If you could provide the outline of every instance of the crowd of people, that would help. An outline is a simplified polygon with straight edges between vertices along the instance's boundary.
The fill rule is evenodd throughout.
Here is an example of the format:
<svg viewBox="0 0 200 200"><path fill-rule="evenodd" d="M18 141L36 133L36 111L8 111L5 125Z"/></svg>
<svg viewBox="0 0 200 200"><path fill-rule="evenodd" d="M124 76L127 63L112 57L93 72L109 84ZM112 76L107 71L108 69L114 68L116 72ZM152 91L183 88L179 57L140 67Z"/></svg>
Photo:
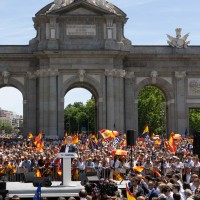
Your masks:
<svg viewBox="0 0 200 200"><path fill-rule="evenodd" d="M158 200L188 200L192 199L196 200L200 199L200 185L199 172L200 164L198 155L193 155L192 148L189 148L189 141L191 144L191 139L184 138L176 141L176 150L172 151L160 138L159 146L154 139L149 138L144 140L138 139L134 147L126 146L126 139L125 135L119 135L108 140L102 138L98 139L96 135L81 134L76 135L76 142L72 145L76 146L78 157L72 160L72 180L81 182L85 189L80 191L79 195L80 199L92 199L96 200L117 199ZM9 136L1 136L0 151L0 174L1 180L10 181L20 181L24 182L26 177L26 173L31 172L40 172L40 176L45 176L54 181L61 181L61 159L57 156L65 140L40 139L43 141L43 148L37 151L34 138L21 138ZM96 175L99 179L99 183L92 183L88 182L88 175ZM121 190L117 187L123 181L127 183L126 190ZM127 190L131 196L127 195Z"/></svg>

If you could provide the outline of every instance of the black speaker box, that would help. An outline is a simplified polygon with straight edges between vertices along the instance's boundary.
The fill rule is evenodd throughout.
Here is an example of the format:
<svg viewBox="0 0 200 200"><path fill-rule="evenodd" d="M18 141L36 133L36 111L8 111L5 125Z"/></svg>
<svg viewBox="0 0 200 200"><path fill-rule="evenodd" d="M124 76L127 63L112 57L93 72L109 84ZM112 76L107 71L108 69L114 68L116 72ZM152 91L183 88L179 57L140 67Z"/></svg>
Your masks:
<svg viewBox="0 0 200 200"><path fill-rule="evenodd" d="M0 181L0 190L6 190L6 182L2 181Z"/></svg>
<svg viewBox="0 0 200 200"><path fill-rule="evenodd" d="M33 181L35 177L35 172L28 172L24 174L24 182L27 183L33 183Z"/></svg>
<svg viewBox="0 0 200 200"><path fill-rule="evenodd" d="M1 190L0 188L0 195L4 196L2 197L5 198L8 193L8 190Z"/></svg>
<svg viewBox="0 0 200 200"><path fill-rule="evenodd" d="M137 133L133 130L127 130L126 134L126 138L127 146L134 146L136 144L135 139L135 133Z"/></svg>
<svg viewBox="0 0 200 200"><path fill-rule="evenodd" d="M200 155L200 131L196 132L194 132L194 136L193 147L193 154L196 155Z"/></svg>
<svg viewBox="0 0 200 200"><path fill-rule="evenodd" d="M49 187L53 184L52 183L47 177L43 177L39 178L40 177L35 177L33 181L33 185L34 187L38 187L40 185L42 187Z"/></svg>

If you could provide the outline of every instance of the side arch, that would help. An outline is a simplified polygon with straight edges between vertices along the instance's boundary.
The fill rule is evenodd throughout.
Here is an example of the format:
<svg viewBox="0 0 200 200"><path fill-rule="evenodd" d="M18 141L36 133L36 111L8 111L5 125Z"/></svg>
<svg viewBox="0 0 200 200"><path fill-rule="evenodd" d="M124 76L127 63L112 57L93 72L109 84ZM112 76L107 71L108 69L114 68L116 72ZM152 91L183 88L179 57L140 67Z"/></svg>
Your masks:
<svg viewBox="0 0 200 200"><path fill-rule="evenodd" d="M0 88L5 87L10 87L8 86L13 87L17 89L22 93L23 99L26 99L26 95L24 86L18 81L17 80L13 78L9 78L8 81L8 82L9 83L5 84L2 79L0 82Z"/></svg>
<svg viewBox="0 0 200 200"><path fill-rule="evenodd" d="M175 93L173 85L161 78L157 78L155 83L152 83L152 79L151 78L147 78L145 79L135 86L135 98L134 109L136 113L135 120L136 125L135 123L136 130L138 130L138 97L139 93L143 87L148 86L154 86L160 89L163 93L165 97L166 103L167 122L167 132L169 133L175 130Z"/></svg>
<svg viewBox="0 0 200 200"><path fill-rule="evenodd" d="M140 92L142 88L148 85L154 86L159 88L162 92L163 90L164 96L165 94L166 101L170 101L170 100L174 99L174 91L173 87L170 83L165 80L161 78L157 78L156 81L157 82L153 84L151 78L146 78L146 79L142 81L138 84L136 85L135 92L135 99L138 99L139 92Z"/></svg>

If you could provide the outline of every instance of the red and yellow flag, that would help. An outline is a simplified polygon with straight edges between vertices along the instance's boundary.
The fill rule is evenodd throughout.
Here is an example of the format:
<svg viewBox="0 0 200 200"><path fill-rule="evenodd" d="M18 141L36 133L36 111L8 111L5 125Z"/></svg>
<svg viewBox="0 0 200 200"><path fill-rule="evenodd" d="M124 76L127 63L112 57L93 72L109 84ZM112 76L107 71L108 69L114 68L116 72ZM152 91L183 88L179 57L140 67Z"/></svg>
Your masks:
<svg viewBox="0 0 200 200"><path fill-rule="evenodd" d="M140 173L144 170L144 166L137 166L133 167L133 171L134 169L135 171Z"/></svg>
<svg viewBox="0 0 200 200"><path fill-rule="evenodd" d="M60 168L59 169L58 167L57 172L60 177L62 174L62 172Z"/></svg>
<svg viewBox="0 0 200 200"><path fill-rule="evenodd" d="M36 146L36 151L38 151L43 152L44 150L44 141L41 141L37 143Z"/></svg>
<svg viewBox="0 0 200 200"><path fill-rule="evenodd" d="M136 199L130 191L126 183L126 188L127 200L136 200Z"/></svg>
<svg viewBox="0 0 200 200"><path fill-rule="evenodd" d="M171 152L176 152L176 145L174 139L174 135L176 135L172 132L170 135L170 137L168 143L169 146L168 147Z"/></svg>
<svg viewBox="0 0 200 200"><path fill-rule="evenodd" d="M79 173L77 168L76 167L73 171L73 175L71 176L73 176L73 180L76 181L80 180L79 179Z"/></svg>
<svg viewBox="0 0 200 200"><path fill-rule="evenodd" d="M98 132L103 136L104 139L111 140L114 138L115 138L115 133L116 135L115 131L109 130L107 129L103 129Z"/></svg>
<svg viewBox="0 0 200 200"><path fill-rule="evenodd" d="M29 132L28 137L28 139L33 139L33 135L32 132Z"/></svg>
<svg viewBox="0 0 200 200"><path fill-rule="evenodd" d="M77 144L79 141L78 136L76 134L72 139L71 145L72 144Z"/></svg>
<svg viewBox="0 0 200 200"><path fill-rule="evenodd" d="M36 177L42 177L40 170L37 169L36 172Z"/></svg>
<svg viewBox="0 0 200 200"><path fill-rule="evenodd" d="M34 144L37 145L37 143L41 141L43 137L43 132L40 132L35 138Z"/></svg>

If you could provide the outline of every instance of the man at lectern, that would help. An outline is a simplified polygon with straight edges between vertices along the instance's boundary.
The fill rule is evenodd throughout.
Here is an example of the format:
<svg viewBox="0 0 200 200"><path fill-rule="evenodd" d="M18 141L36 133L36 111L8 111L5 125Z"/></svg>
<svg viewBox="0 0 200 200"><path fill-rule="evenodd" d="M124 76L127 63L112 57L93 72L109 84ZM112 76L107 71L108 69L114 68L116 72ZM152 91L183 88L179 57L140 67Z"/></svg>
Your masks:
<svg viewBox="0 0 200 200"><path fill-rule="evenodd" d="M60 152L70 153L75 152L77 152L77 149L75 145L71 144L72 140L72 137L71 136L67 136L66 139L66 144L61 146Z"/></svg>
<svg viewBox="0 0 200 200"><path fill-rule="evenodd" d="M71 136L67 136L66 139L66 144L61 146L60 153L64 153L62 152L69 153L73 153L77 152L77 147L75 145L71 144L72 140L72 137ZM63 158L62 160L62 163L61 166L63 172ZM63 173L62 176L62 180L61 185L63 185ZM72 163L72 160L71 161Z"/></svg>

